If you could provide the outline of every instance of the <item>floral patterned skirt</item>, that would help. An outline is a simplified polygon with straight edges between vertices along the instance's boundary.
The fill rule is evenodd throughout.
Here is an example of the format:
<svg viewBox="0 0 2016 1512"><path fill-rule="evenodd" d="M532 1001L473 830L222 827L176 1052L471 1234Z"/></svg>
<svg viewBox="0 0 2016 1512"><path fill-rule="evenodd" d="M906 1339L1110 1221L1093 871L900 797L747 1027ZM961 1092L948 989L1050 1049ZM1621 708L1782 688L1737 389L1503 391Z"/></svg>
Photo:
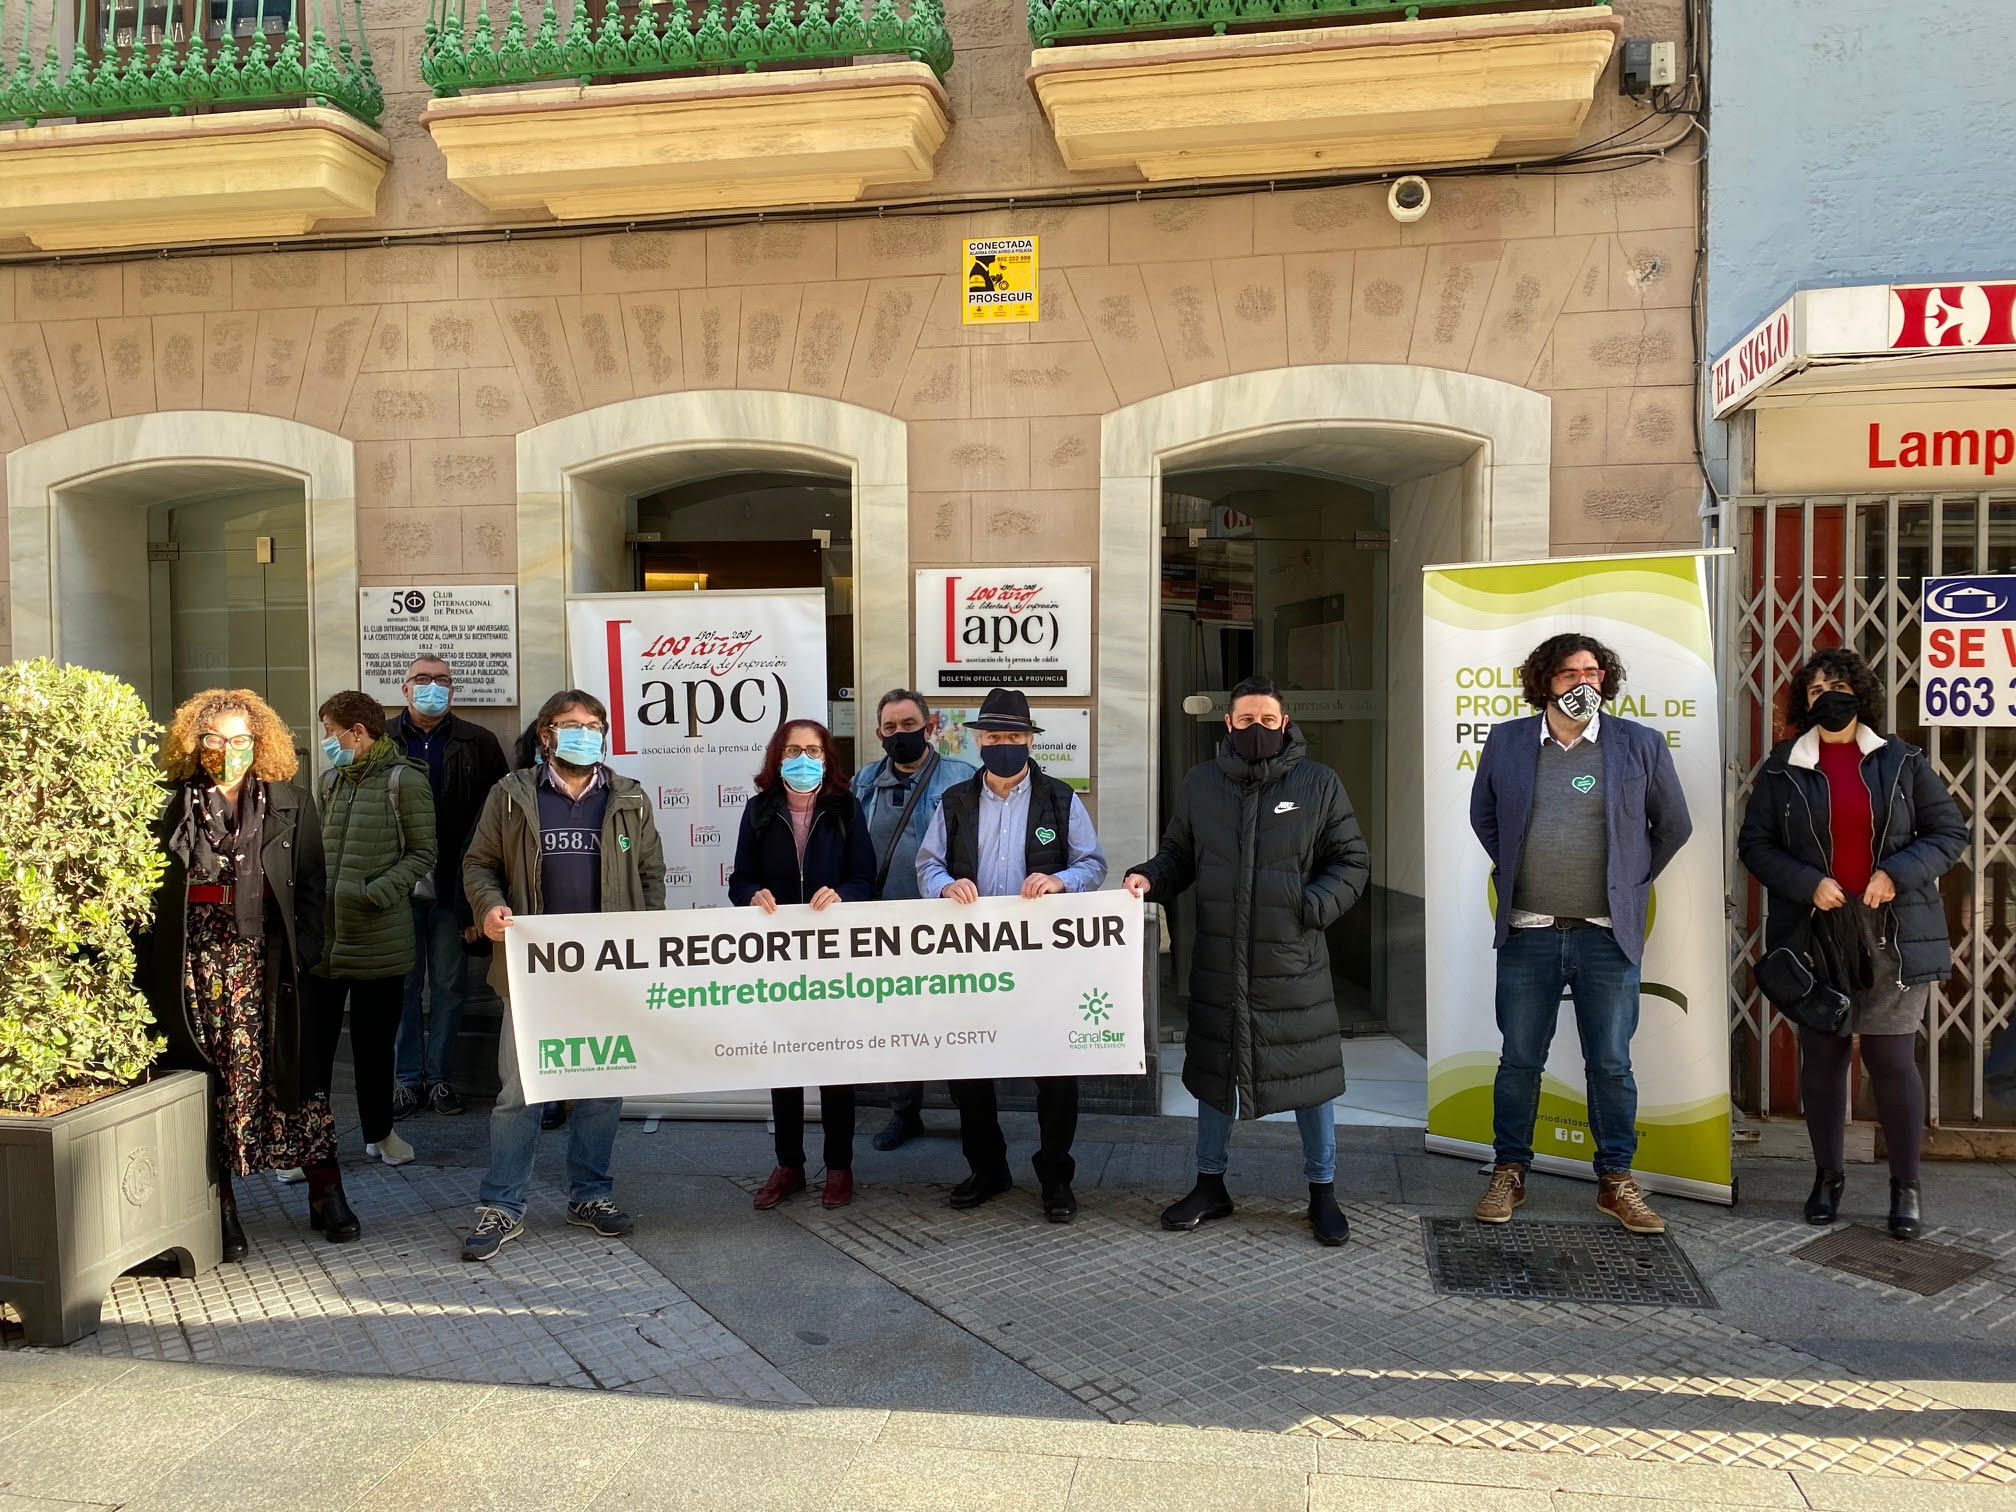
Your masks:
<svg viewBox="0 0 2016 1512"><path fill-rule="evenodd" d="M215 1070L218 1090L215 1116L222 1159L231 1175L243 1176L270 1169L333 1163L336 1157L335 1124L326 1090L303 1096L296 1112L284 1111L266 1075L267 1043L264 990L265 945L239 936L230 907L196 902L188 907L184 986L201 1047Z"/></svg>

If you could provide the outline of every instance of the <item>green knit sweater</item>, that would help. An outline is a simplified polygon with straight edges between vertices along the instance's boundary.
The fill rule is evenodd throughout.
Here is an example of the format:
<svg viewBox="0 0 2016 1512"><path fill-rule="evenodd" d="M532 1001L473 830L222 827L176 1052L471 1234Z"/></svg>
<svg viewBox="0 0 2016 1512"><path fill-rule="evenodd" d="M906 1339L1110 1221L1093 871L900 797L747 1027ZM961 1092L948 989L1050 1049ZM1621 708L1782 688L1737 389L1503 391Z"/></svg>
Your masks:
<svg viewBox="0 0 2016 1512"><path fill-rule="evenodd" d="M415 935L410 899L414 886L434 869L437 853L433 802L426 766L401 755L390 739L381 738L353 764L324 775L320 785L327 882L324 958L315 971L325 977L379 979L407 974L415 962ZM401 767L395 812L390 774Z"/></svg>

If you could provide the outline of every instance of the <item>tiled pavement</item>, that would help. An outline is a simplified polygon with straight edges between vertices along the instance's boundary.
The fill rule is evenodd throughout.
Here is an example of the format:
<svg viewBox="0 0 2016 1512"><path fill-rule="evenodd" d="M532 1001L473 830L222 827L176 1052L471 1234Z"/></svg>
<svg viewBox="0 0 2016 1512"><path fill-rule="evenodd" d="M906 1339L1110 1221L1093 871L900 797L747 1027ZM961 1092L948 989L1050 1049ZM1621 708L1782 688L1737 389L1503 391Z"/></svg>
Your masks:
<svg viewBox="0 0 2016 1512"><path fill-rule="evenodd" d="M731 1486L751 1471L746 1435L832 1421L837 1321L864 1338L850 1368L902 1372L923 1335L897 1331L878 1355L872 1318L896 1316L832 1269L848 1269L1057 1403L1101 1414L1107 1425L993 1397L973 1418L944 1418L945 1397L915 1397L893 1413L846 1411L876 1434L814 1475L801 1445L786 1475L807 1483L777 1506L1165 1506L1195 1493L1199 1469L1172 1488L1113 1468L1158 1444L1226 1476L1225 1507L1586 1508L1572 1488L1704 1505L2016 1507L2016 1236L2003 1176L1937 1171L1940 1211L1991 1225L1929 1235L2001 1257L1991 1270L1929 1300L1818 1268L1788 1254L1815 1234L1781 1198L1733 1212L1674 1202L1667 1211L1690 1253L1718 1257L1718 1310L1571 1307L1438 1297L1426 1274L1418 1220L1471 1182L1457 1163L1429 1160L1396 1182L1375 1176L1379 1155L1355 1153L1354 1241L1340 1252L1311 1246L1301 1219L1292 1129L1242 1146L1242 1184L1270 1161L1281 1168L1233 1220L1193 1235L1163 1235L1152 1221L1187 1156L1187 1136L1141 1125L1085 1152L1099 1176L1075 1226L1042 1225L1028 1189L971 1214L943 1205L958 1145L943 1137L874 1163L855 1205L832 1215L801 1199L775 1214L749 1215L744 1176L765 1166L761 1126L668 1125L655 1137L628 1132L618 1154L644 1223L633 1246L565 1227L556 1191L536 1190L529 1232L487 1267L456 1258L475 1173L465 1167L345 1168L366 1238L334 1247L306 1229L304 1191L258 1180L243 1191L253 1262L190 1281L127 1278L112 1293L102 1333L67 1352L0 1351L0 1439L7 1438L10 1370L132 1369L115 1394L319 1394L413 1376L503 1394L546 1384L522 1410L573 1425L651 1398L672 1432ZM398 1468L367 1498L314 1504L463 1506L467 1483L426 1481L438 1423L416 1421L408 1460L378 1414L372 1444ZM1870 1329L1969 1346L1946 1380L1921 1349L1901 1380L1822 1358ZM743 1505L677 1499L677 1464L652 1459L646 1478L664 1498L637 1496L618 1479L547 1505ZM28 1473L44 1438L31 1430L0 1446L0 1512L13 1491L69 1484ZM720 1444L702 1445L699 1398L748 1403L752 1417ZM426 1130L437 1159L481 1149L474 1122ZM1744 1294L1780 1286L1819 1319L1779 1320ZM1264 1496L1225 1467L1278 1462L1295 1470ZM1542 1183L1535 1203L1571 1217L1587 1204L1572 1184ZM474 1431L461 1453L480 1464L486 1439ZM163 1433L135 1395L133 1422ZM194 1506L178 1494L140 1505Z"/></svg>
<svg viewBox="0 0 2016 1512"><path fill-rule="evenodd" d="M265 1176L239 1183L240 1210L252 1247L247 1260L190 1279L125 1276L106 1301L100 1331L71 1347L76 1352L116 1357L496 1384L550 1385L753 1401L809 1403L810 1398L628 1247L563 1223L564 1201L553 1189L535 1189L526 1232L486 1266L461 1262L458 1242L470 1219L470 1172L416 1166L393 1169L372 1162L345 1169L345 1189L364 1221L359 1242L332 1246L306 1225L306 1191Z"/></svg>
<svg viewBox="0 0 2016 1512"><path fill-rule="evenodd" d="M1187 1236L1161 1233L1153 1220L1164 1198L1110 1193L1067 1228L1033 1222L1026 1193L969 1213L951 1213L938 1187L873 1188L837 1214L801 1202L787 1209L804 1226L1113 1421L1220 1426L1433 1446L1514 1448L1649 1461L2016 1483L2016 1425L2002 1414L1964 1410L1904 1385L1861 1377L1696 1310L1484 1301L1436 1295L1428 1277L1418 1217L1391 1205L1354 1203L1352 1243L1339 1252L1312 1246L1298 1205L1267 1197L1243 1203L1236 1217ZM1964 1289L1983 1329L2007 1327L2016 1263L2008 1259ZM1790 1247L1792 1225L1688 1217L1767 1252ZM1879 1287L1900 1307L1940 1303ZM2007 1330L2016 1374L2016 1328Z"/></svg>

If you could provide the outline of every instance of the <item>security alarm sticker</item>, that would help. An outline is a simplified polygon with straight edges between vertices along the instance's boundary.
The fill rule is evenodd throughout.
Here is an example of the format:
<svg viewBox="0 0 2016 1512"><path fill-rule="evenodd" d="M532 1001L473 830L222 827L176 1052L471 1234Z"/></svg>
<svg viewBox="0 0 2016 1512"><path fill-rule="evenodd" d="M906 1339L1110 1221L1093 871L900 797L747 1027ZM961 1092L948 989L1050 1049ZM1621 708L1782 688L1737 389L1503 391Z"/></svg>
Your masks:
<svg viewBox="0 0 2016 1512"><path fill-rule="evenodd" d="M1035 322L1038 318L1037 240L1034 236L962 240L964 291L961 323Z"/></svg>

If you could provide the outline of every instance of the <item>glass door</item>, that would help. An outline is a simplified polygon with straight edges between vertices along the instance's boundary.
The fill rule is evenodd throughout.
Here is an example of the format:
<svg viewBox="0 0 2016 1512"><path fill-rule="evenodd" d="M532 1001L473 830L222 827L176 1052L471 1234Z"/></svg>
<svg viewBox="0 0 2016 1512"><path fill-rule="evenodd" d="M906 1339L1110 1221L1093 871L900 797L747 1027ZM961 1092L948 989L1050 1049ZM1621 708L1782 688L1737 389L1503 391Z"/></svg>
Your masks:
<svg viewBox="0 0 2016 1512"><path fill-rule="evenodd" d="M149 513L151 651L153 666L151 702L157 718L164 718L184 699L212 687L247 688L259 694L287 721L305 766L315 703L308 662L309 612L305 507L298 491L257 490L154 505Z"/></svg>
<svg viewBox="0 0 2016 1512"><path fill-rule="evenodd" d="M1309 474L1242 469L1174 476L1165 485L1161 550L1161 682L1160 819L1166 823L1184 772L1217 752L1232 685L1257 672L1282 687L1289 716L1307 740L1308 758L1335 769L1349 793L1373 858L1373 882L1364 899L1327 933L1340 1022L1347 1036L1389 1033L1383 864L1386 852L1388 535L1384 494ZM1195 900L1187 893L1170 912L1170 937L1160 984L1165 1039L1177 1036L1185 1023Z"/></svg>

